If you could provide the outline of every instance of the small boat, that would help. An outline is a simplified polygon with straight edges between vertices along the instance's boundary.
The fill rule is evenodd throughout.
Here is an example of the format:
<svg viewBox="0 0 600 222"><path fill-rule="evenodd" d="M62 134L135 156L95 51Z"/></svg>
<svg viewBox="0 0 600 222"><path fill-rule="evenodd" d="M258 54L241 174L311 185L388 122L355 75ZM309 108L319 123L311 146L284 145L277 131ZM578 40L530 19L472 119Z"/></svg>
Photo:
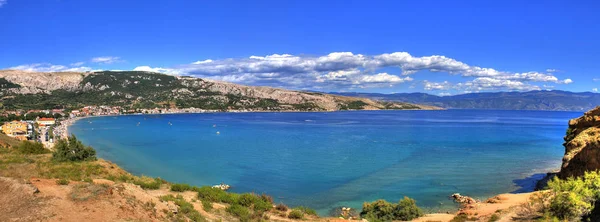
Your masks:
<svg viewBox="0 0 600 222"><path fill-rule="evenodd" d="M140 122L139 122L135 125L138 126L140 125Z"/></svg>
<svg viewBox="0 0 600 222"><path fill-rule="evenodd" d="M216 124L213 124L213 128L217 127L216 126Z"/></svg>
<svg viewBox="0 0 600 222"><path fill-rule="evenodd" d="M170 122L167 123L172 126L173 124Z"/></svg>
<svg viewBox="0 0 600 222"><path fill-rule="evenodd" d="M218 132L217 130L216 134L220 134L219 130Z"/></svg>

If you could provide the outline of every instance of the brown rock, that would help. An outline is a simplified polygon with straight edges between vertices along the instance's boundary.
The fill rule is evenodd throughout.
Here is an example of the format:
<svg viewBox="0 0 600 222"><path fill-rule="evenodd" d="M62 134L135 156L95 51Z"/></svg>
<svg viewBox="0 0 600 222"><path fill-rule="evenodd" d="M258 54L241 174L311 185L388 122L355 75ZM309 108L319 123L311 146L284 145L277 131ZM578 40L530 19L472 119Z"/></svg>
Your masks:
<svg viewBox="0 0 600 222"><path fill-rule="evenodd" d="M600 170L600 106L587 112L581 117L570 120L567 134L564 138L565 156L564 154L561 170L558 174L558 177L564 179L564 178L581 176L587 171Z"/></svg>

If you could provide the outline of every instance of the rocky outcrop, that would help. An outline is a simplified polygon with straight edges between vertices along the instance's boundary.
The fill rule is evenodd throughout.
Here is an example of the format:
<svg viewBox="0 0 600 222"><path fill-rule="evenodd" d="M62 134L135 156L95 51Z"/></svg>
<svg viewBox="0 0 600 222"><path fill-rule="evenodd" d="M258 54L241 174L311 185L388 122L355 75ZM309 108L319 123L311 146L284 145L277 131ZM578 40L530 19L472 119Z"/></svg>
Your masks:
<svg viewBox="0 0 600 222"><path fill-rule="evenodd" d="M564 138L565 156L564 154L561 170L558 174L559 178L577 177L582 175L587 171L600 170L600 106L587 112L582 116L569 121L569 127Z"/></svg>
<svg viewBox="0 0 600 222"><path fill-rule="evenodd" d="M21 88L10 89L16 93L26 94L45 93L49 93L54 90L62 89L67 90L74 90L80 87L79 83L83 80L84 77L91 73L75 72L62 72L48 73L32 72L17 70L0 70L0 78L3 78L13 83L19 84Z"/></svg>

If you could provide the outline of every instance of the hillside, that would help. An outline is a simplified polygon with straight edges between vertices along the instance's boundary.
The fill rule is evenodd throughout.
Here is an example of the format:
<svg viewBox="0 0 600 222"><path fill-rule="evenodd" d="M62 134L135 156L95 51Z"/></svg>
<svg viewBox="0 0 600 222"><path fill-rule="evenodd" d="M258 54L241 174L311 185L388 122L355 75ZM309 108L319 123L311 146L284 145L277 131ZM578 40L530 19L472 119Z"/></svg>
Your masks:
<svg viewBox="0 0 600 222"><path fill-rule="evenodd" d="M424 93L400 93L390 94L368 93L333 93L339 95L361 97L379 100L390 101L394 101L423 104L437 106L445 108L466 109L492 109L515 110L545 110L568 111L583 111L591 109L600 104L600 94L587 92L577 93L565 91L554 90L552 91L507 92L483 93L472 93L450 96L437 96Z"/></svg>
<svg viewBox="0 0 600 222"><path fill-rule="evenodd" d="M0 84L1 104L4 109L39 109L62 108L76 108L88 105L100 105L121 106L127 108L197 108L215 110L287 111L326 111L363 109L368 110L391 109L436 109L436 107L419 105L401 102L382 102L364 98L358 98L320 93L293 91L275 88L265 87L246 86L191 77L179 77L157 73L129 71L73 72L49 73L10 70L1 70L0 75Z"/></svg>
<svg viewBox="0 0 600 222"><path fill-rule="evenodd" d="M558 175L560 178L577 177L584 175L584 172L600 170L600 106L587 112L582 116L578 118L570 120L566 136L564 138L565 154L563 158L563 163L559 174Z"/></svg>

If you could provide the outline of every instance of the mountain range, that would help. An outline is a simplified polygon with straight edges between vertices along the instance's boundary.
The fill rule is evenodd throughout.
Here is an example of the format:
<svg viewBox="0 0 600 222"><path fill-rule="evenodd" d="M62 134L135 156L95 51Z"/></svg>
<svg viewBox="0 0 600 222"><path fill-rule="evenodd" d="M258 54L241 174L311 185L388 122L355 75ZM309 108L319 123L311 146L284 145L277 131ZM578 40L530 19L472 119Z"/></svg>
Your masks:
<svg viewBox="0 0 600 222"><path fill-rule="evenodd" d="M247 86L192 77L167 75L153 72L129 71L69 72L32 72L16 70L0 70L0 107L6 110L27 109L78 108L89 105L100 105L119 106L132 109L151 108L195 108L211 110L279 111L313 111L403 109L440 109L436 107L399 102L376 101L369 99L313 92L296 91L267 87Z"/></svg>
<svg viewBox="0 0 600 222"><path fill-rule="evenodd" d="M353 92L333 93L334 94L347 96L368 98L376 100L389 101L394 101L421 104L436 106L451 109L490 109L513 110L544 110L567 111L586 111L600 105L600 93L584 92L574 92L555 90L550 90L546 91L510 92L490 92L472 93L449 96L438 96L425 93L396 93L392 94L370 93L357 93Z"/></svg>

